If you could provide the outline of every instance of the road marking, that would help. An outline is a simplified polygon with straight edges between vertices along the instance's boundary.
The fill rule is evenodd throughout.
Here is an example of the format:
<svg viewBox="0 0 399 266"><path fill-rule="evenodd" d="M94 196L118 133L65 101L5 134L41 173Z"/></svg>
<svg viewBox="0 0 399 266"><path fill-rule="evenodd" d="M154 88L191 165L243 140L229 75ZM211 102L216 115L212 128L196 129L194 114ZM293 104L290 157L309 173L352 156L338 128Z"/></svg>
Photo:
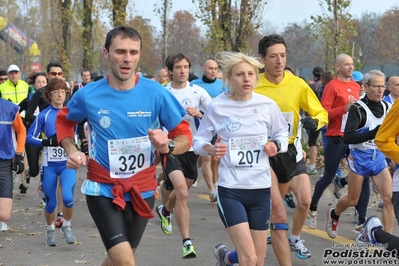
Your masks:
<svg viewBox="0 0 399 266"><path fill-rule="evenodd" d="M355 240L347 238L340 236L338 236L334 239L330 238L327 233L326 231L317 229L311 229L306 225L305 224L301 232L303 232L334 242L342 244L351 244L355 242ZM209 201L209 195L207 194L197 194L197 197Z"/></svg>

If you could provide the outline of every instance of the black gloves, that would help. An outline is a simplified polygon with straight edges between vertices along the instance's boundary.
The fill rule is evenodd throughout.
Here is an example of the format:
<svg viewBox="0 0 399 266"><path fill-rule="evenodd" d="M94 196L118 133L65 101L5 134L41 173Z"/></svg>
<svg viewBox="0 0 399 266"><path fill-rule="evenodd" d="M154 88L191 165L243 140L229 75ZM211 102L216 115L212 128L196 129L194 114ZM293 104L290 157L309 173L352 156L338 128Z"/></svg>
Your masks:
<svg viewBox="0 0 399 266"><path fill-rule="evenodd" d="M58 141L56 134L54 134L54 135L47 139L43 139L42 142L42 146L51 146L55 147L59 146Z"/></svg>
<svg viewBox="0 0 399 266"><path fill-rule="evenodd" d="M377 127L370 131L373 132L372 138L370 139L374 139L380 127L380 125L377 126Z"/></svg>
<svg viewBox="0 0 399 266"><path fill-rule="evenodd" d="M84 153L86 155L88 155L88 143L87 141L83 141L81 144L80 149L80 151Z"/></svg>
<svg viewBox="0 0 399 266"><path fill-rule="evenodd" d="M301 121L303 125L303 126L306 130L311 131L311 132L316 130L317 128L317 122L310 117L306 117L306 118L301 119Z"/></svg>
<svg viewBox="0 0 399 266"><path fill-rule="evenodd" d="M19 154L15 155L15 156L13 160L13 169L16 173L17 174L21 174L24 170L24 157L22 155L18 155Z"/></svg>

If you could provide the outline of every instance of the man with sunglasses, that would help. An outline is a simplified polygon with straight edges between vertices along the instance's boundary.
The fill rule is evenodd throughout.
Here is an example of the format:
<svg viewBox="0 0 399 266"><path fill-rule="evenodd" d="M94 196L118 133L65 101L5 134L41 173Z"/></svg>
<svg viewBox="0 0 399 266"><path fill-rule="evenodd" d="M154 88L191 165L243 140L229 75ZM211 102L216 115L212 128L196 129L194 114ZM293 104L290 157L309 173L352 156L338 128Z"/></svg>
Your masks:
<svg viewBox="0 0 399 266"><path fill-rule="evenodd" d="M3 82L7 81L8 78L7 73L5 70L0 70L0 84L5 83Z"/></svg>
<svg viewBox="0 0 399 266"><path fill-rule="evenodd" d="M20 70L18 66L13 64L14 65L10 65L7 71L7 75L8 79L0 84L0 90L1 96L2 98L11 102L15 104L18 104L27 97L29 89L29 88L28 84L24 81L20 79L21 75L21 74Z"/></svg>
<svg viewBox="0 0 399 266"><path fill-rule="evenodd" d="M25 118L28 123L33 123L36 118L35 111L38 106L40 112L49 106L50 104L44 97L44 92L48 86L44 86L44 87L37 89L29 103L26 112ZM47 66L47 74L48 82L55 78L59 79L63 79L63 69L61 64L56 62L50 62ZM56 227L61 227L63 219L62 208L63 207L62 200L59 200L58 208L58 212L55 224ZM20 186L21 191L24 189L28 189L23 186ZM69 99L67 97L66 101Z"/></svg>

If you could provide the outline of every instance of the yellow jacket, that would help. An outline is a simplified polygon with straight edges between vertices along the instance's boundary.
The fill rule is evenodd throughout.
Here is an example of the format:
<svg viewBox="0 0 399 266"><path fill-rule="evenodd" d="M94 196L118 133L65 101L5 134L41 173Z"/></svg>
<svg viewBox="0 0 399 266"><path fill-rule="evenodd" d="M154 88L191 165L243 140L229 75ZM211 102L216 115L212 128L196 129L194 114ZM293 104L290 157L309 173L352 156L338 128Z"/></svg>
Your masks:
<svg viewBox="0 0 399 266"><path fill-rule="evenodd" d="M2 98L11 102L15 104L19 104L21 102L28 96L29 88L28 84L24 81L22 80L18 80L17 84L15 85L9 80L8 80L1 84L0 85L0 90L1 96Z"/></svg>
<svg viewBox="0 0 399 266"><path fill-rule="evenodd" d="M375 139L375 143L380 151L384 153L386 157L390 158L392 160L397 164L399 164L399 147L395 141L399 133L399 102L397 99L393 105L377 132Z"/></svg>
<svg viewBox="0 0 399 266"><path fill-rule="evenodd" d="M254 90L254 92L267 96L276 102L284 116L289 127L289 144L293 143L298 134L298 129L300 118L300 109L304 110L311 117L318 122L318 129L319 129L328 123L328 113L323 107L315 94L305 81L291 74L285 73L283 79L279 84L275 84L266 79L264 74L260 74L260 77L257 86Z"/></svg>

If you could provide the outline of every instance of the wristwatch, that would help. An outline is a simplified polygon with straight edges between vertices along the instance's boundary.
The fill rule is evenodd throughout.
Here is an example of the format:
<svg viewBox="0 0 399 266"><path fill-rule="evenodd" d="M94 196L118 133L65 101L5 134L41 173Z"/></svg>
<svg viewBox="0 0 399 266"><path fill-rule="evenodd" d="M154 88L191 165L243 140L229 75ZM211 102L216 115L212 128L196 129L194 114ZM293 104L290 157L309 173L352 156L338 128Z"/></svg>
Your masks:
<svg viewBox="0 0 399 266"><path fill-rule="evenodd" d="M169 151L167 154L171 154L174 150L175 149L175 145L172 139L169 139L168 143Z"/></svg>
<svg viewBox="0 0 399 266"><path fill-rule="evenodd" d="M272 140L272 142L276 145L277 149L277 151L278 153L281 149L281 145L280 141L276 140Z"/></svg>

